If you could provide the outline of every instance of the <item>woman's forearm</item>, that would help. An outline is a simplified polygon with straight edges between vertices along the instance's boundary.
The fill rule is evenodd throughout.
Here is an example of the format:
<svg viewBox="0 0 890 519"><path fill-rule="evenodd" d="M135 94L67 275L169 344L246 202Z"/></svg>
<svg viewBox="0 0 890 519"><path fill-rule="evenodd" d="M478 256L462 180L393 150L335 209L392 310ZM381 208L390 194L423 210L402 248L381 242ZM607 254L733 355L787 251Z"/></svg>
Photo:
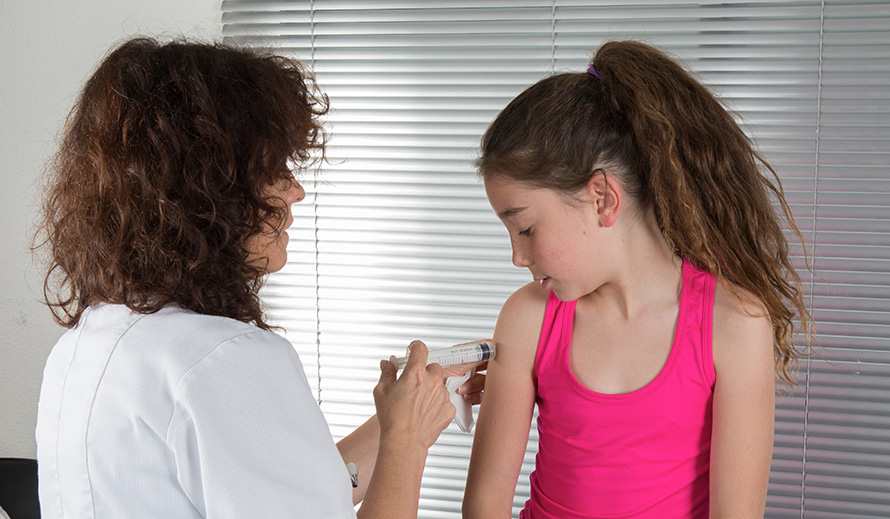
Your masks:
<svg viewBox="0 0 890 519"><path fill-rule="evenodd" d="M359 519L413 519L417 518L421 481L427 454L427 450L409 439L404 440L381 438L374 477L369 486L360 510L357 515Z"/></svg>
<svg viewBox="0 0 890 519"><path fill-rule="evenodd" d="M352 433L339 441L337 447L345 463L354 463L358 470L358 486L353 489L353 504L357 504L364 499L374 472L378 455L380 440L380 427L375 414Z"/></svg>
<svg viewBox="0 0 890 519"><path fill-rule="evenodd" d="M379 436L379 445L374 468L358 517L362 519L416 519L418 507L421 480L428 450L455 415L455 408L450 402L444 382L442 368L436 364L427 367L428 350L422 342L414 341L406 365L398 379L396 366L388 361L381 361L381 377L374 390ZM368 441L374 429L370 428L360 440L358 444Z"/></svg>

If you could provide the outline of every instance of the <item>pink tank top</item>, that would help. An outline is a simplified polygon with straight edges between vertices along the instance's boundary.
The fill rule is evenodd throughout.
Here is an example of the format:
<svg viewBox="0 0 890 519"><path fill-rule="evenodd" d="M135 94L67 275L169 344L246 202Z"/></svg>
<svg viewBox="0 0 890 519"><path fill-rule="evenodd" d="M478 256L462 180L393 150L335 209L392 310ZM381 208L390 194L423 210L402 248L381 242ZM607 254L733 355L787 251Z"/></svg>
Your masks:
<svg viewBox="0 0 890 519"><path fill-rule="evenodd" d="M562 302L550 292L535 362L539 438L535 469L530 478L530 497L520 515L520 519L630 519L707 518L709 513L709 470L713 393L715 374L712 353L712 321L715 278L684 260L679 312L674 340L667 361L657 376L643 388L626 394L601 394L584 387L570 371L569 355L576 302Z"/></svg>

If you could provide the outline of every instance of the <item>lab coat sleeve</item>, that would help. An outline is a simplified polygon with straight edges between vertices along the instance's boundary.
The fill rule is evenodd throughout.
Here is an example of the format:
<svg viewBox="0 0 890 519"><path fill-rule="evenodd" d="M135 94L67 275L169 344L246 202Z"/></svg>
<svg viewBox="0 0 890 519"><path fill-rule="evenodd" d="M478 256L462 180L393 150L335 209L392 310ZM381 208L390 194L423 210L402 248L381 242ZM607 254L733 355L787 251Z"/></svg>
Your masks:
<svg viewBox="0 0 890 519"><path fill-rule="evenodd" d="M320 410L312 395L299 358L288 341L271 332L259 330L233 337L223 342L187 372L174 390L175 407L165 438L176 460L177 479L196 509L208 519L242 518L246 517L336 519L355 517L348 474Z"/></svg>

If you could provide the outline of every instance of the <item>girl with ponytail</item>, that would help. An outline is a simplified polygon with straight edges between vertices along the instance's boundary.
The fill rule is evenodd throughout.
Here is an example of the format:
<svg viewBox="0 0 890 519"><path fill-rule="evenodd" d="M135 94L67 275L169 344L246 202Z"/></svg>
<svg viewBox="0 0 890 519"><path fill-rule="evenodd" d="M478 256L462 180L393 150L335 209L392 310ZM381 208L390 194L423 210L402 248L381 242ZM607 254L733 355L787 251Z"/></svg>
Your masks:
<svg viewBox="0 0 890 519"><path fill-rule="evenodd" d="M535 404L539 436L535 470L530 477L530 497L519 517L527 519L763 517L773 441L774 401L777 380L791 383L798 350L791 342L796 318L809 346L813 320L804 305L798 276L791 265L783 225L800 237L777 178L721 103L675 61L656 48L636 42L609 42L599 49L587 72L553 75L526 89L501 112L484 135L478 165L491 206L509 231L515 265L529 269L535 281L517 290L504 304L494 333L499 355L489 364L484 402L480 410L463 507L465 518L509 518Z"/></svg>

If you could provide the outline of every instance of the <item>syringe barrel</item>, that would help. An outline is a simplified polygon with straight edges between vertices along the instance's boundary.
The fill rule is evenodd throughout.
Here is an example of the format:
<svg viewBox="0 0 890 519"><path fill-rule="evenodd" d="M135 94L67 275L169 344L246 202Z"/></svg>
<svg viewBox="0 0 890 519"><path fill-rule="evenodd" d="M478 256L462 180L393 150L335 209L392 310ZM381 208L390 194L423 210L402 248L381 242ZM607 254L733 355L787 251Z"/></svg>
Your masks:
<svg viewBox="0 0 890 519"><path fill-rule="evenodd" d="M493 342L489 341L477 341L475 342L454 346L449 348L436 349L429 351L427 364L437 363L445 367L482 362L495 359L495 348ZM407 357L401 357L395 360L399 369L403 368L407 362Z"/></svg>

